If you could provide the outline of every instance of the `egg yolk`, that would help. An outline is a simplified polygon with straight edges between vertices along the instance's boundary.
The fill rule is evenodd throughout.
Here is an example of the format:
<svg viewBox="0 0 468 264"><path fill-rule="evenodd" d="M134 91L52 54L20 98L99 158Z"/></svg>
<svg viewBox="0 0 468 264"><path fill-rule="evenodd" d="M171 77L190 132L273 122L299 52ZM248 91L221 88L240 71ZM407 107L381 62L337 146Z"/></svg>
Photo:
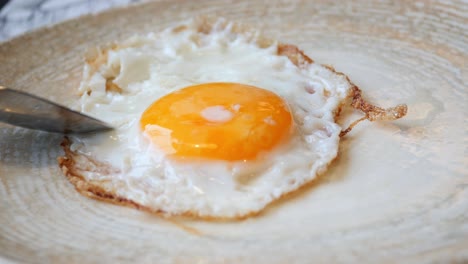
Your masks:
<svg viewBox="0 0 468 264"><path fill-rule="evenodd" d="M168 154L183 157L196 157L231 161L255 159L259 153L270 150L290 134L292 123L292 117L288 107L284 100L272 92L252 86L234 83L207 83L187 87L164 96L156 101L145 110L140 119L141 128L151 140L155 144Z"/></svg>

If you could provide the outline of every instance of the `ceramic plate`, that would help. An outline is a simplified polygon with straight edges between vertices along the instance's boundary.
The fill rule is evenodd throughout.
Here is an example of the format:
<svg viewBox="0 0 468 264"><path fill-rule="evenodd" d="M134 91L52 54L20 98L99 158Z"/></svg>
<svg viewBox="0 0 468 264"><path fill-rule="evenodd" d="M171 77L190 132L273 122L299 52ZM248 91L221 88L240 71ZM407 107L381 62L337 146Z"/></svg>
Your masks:
<svg viewBox="0 0 468 264"><path fill-rule="evenodd" d="M267 263L354 262L365 263L388 262L468 262L468 171L467 167L468 121L467 63L468 59L467 3L462 1L293 1L202 1L158 1L84 17L24 35L0 45L0 79L2 84L28 91L66 105L72 105L76 100L85 50L90 47L142 33L160 30L179 21L203 14L218 15L259 28L268 36L297 45L318 62L329 64L344 72L364 91L366 98L382 106L406 103L410 109L406 118L392 123L363 123L342 140L338 157L325 175L310 185L267 208L261 215L243 221L211 222L187 219L168 220L143 212L92 200L77 193L58 168L56 158L62 154L60 147L61 136L26 130L0 124L0 257L6 261L36 263L104 263L108 262L149 263Z"/></svg>

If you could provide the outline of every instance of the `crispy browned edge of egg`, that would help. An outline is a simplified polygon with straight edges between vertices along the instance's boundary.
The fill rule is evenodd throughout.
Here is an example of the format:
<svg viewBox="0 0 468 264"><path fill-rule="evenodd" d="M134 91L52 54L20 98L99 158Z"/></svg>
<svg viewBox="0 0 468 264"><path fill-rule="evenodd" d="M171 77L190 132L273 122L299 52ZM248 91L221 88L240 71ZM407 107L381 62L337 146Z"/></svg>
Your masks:
<svg viewBox="0 0 468 264"><path fill-rule="evenodd" d="M76 160L78 156L84 158L70 149L71 142L66 136L61 144L66 155L58 158L58 163L64 174L75 187L78 192L88 197L108 202L115 204L127 206L157 214L165 217L170 216L161 210L156 210L139 204L129 199L118 196L114 190L108 190L93 181L88 181L81 175L76 167ZM398 119L406 115L407 109L407 105L399 105L386 109L371 104L363 99L361 90L344 74L336 71L333 67L326 65L322 65L331 71L346 78L351 87L346 99L342 101L335 111L335 121L340 114L342 108L345 103L351 101L350 106L355 109L360 110L365 116L353 122L339 134L342 137L352 130L355 125L364 120L374 121L379 120L393 120ZM285 56L298 67L304 67L315 62L295 45L279 43L277 54L281 56ZM230 23L231 31L237 34L241 34L254 41L261 48L265 48L273 44L274 40L266 38L258 34L258 32L248 26L237 23ZM253 211L243 215L232 217L226 217L201 216L196 212L188 211L178 215L188 217L214 221L218 221L241 220L258 214L271 204L258 211ZM198 32L203 33L209 33L213 28L216 22L217 26L226 27L229 22L213 17L198 17L194 20L198 28ZM122 48L116 45L112 45L102 51L100 55L86 60L96 71L98 66L106 61L107 55L107 50ZM106 164L85 157L93 166L108 172L113 169ZM114 78L108 78L106 84L106 89L116 92L120 92L120 88L112 82ZM180 26L173 29L174 32L179 32L187 29L187 26ZM301 187L284 194L275 201L295 192L302 188ZM333 160L331 160L324 168L321 172L324 172L326 168ZM318 172L318 176L322 173Z"/></svg>

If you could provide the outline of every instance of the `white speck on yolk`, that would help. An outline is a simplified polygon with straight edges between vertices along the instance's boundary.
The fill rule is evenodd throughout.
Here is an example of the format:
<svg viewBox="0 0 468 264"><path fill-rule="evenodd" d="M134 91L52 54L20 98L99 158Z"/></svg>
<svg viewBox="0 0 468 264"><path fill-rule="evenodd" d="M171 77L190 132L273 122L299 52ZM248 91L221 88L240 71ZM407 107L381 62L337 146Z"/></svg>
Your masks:
<svg viewBox="0 0 468 264"><path fill-rule="evenodd" d="M266 124L272 125L276 125L276 123L274 119L270 116L269 116L263 120Z"/></svg>
<svg viewBox="0 0 468 264"><path fill-rule="evenodd" d="M238 112L241 106L238 104L234 104L236 105L232 105L232 109L236 112Z"/></svg>
<svg viewBox="0 0 468 264"><path fill-rule="evenodd" d="M210 122L220 123L224 123L230 121L233 117L233 113L228 110L223 106L217 105L219 106L211 106L206 108L201 111L201 116L206 120Z"/></svg>

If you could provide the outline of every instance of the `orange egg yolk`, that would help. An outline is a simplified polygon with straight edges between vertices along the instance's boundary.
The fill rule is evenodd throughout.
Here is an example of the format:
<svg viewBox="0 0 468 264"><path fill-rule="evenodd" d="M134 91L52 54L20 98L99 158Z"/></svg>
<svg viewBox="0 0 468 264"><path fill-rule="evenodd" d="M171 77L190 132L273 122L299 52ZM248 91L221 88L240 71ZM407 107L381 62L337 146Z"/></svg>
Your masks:
<svg viewBox="0 0 468 264"><path fill-rule="evenodd" d="M196 157L231 161L255 159L259 153L271 150L290 134L292 123L292 117L288 107L284 100L272 92L252 86L234 83L207 83L187 87L164 96L156 101L145 110L140 119L141 128L151 140L155 144L168 154L183 157Z"/></svg>

